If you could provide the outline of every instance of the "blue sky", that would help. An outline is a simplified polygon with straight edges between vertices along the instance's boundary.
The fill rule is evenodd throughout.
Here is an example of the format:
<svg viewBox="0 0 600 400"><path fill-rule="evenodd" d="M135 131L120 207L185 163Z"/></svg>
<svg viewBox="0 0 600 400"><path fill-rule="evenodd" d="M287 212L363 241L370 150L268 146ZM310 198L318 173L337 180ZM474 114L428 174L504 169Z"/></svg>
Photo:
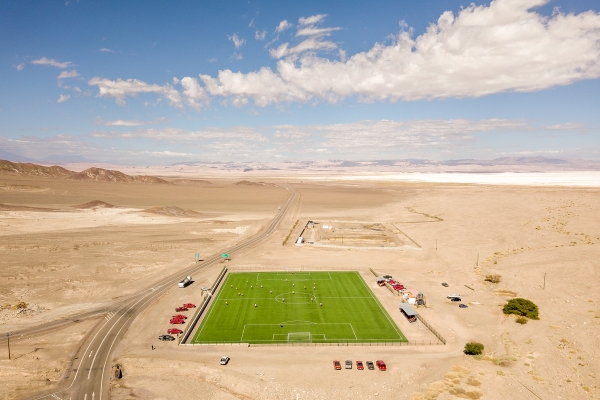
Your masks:
<svg viewBox="0 0 600 400"><path fill-rule="evenodd" d="M191 2L193 1L0 1L0 151L38 160L87 158L96 161L127 164L167 164L185 161L251 160L270 161L339 159L354 160L425 158L434 160L534 156L600 160L600 4L595 1L502 0L468 3L450 0L354 2L342 1L267 2L261 1Z"/></svg>

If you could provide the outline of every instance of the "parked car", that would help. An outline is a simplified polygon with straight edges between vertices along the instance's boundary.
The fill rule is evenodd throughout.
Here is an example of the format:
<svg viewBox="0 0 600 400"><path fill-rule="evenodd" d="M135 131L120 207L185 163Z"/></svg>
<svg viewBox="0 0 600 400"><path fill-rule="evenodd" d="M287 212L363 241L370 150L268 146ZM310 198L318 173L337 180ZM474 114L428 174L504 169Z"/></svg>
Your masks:
<svg viewBox="0 0 600 400"><path fill-rule="evenodd" d="M226 356L223 356L220 361L220 364L223 365L227 365L228 361L229 363L230 357Z"/></svg>
<svg viewBox="0 0 600 400"><path fill-rule="evenodd" d="M377 366L380 371L386 371L387 369L385 362L382 360L377 360L376 363Z"/></svg>
<svg viewBox="0 0 600 400"><path fill-rule="evenodd" d="M164 334L166 335L161 335L159 336L159 340L164 341L173 341L176 339L173 336Z"/></svg>
<svg viewBox="0 0 600 400"><path fill-rule="evenodd" d="M171 318L175 318L185 319L189 318L185 315L181 314L176 314L178 315L175 315Z"/></svg>
<svg viewBox="0 0 600 400"><path fill-rule="evenodd" d="M181 329L175 328L169 328L167 331L168 334L179 334L183 332Z"/></svg>
<svg viewBox="0 0 600 400"><path fill-rule="evenodd" d="M356 361L356 366L357 370L364 370L364 366L362 361Z"/></svg>
<svg viewBox="0 0 600 400"><path fill-rule="evenodd" d="M178 307L174 310L177 312L186 311L188 311L188 308L184 306L180 307Z"/></svg>
<svg viewBox="0 0 600 400"><path fill-rule="evenodd" d="M345 363L345 368L348 369L352 369L352 361L350 360L346 360Z"/></svg>
<svg viewBox="0 0 600 400"><path fill-rule="evenodd" d="M341 366L340 361L336 360L333 361L334 369L337 370L341 370Z"/></svg>
<svg viewBox="0 0 600 400"><path fill-rule="evenodd" d="M462 308L468 308L468 305L464 304L459 304L459 307Z"/></svg>
<svg viewBox="0 0 600 400"><path fill-rule="evenodd" d="M188 308L195 308L196 306L195 304L191 303L186 303L182 306Z"/></svg>
<svg viewBox="0 0 600 400"><path fill-rule="evenodd" d="M449 286L448 283L444 282L443 281L442 286L447 287Z"/></svg>
<svg viewBox="0 0 600 400"><path fill-rule="evenodd" d="M170 324L184 324L185 322L185 320L181 319L171 319L170 322Z"/></svg>
<svg viewBox="0 0 600 400"><path fill-rule="evenodd" d="M374 363L371 361L366 361L367 368L370 370L374 370Z"/></svg>

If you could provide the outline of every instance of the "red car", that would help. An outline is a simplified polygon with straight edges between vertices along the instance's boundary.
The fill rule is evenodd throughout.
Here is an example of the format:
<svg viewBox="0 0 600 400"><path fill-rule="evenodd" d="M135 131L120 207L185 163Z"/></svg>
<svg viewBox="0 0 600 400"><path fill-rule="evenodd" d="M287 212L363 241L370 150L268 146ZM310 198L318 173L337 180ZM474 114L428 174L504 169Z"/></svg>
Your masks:
<svg viewBox="0 0 600 400"><path fill-rule="evenodd" d="M182 306L188 308L195 308L196 306L195 304L191 303L186 303Z"/></svg>
<svg viewBox="0 0 600 400"><path fill-rule="evenodd" d="M174 310L177 312L186 311L188 311L188 308L184 306L180 307L178 307Z"/></svg>
<svg viewBox="0 0 600 400"><path fill-rule="evenodd" d="M170 322L170 324L184 324L185 322L185 320L181 319L171 319Z"/></svg>
<svg viewBox="0 0 600 400"><path fill-rule="evenodd" d="M169 328L167 331L168 334L179 334L183 332L183 331L177 328Z"/></svg>
<svg viewBox="0 0 600 400"><path fill-rule="evenodd" d="M376 363L376 365L380 371L386 371L387 369L385 362L382 360L377 360Z"/></svg>
<svg viewBox="0 0 600 400"><path fill-rule="evenodd" d="M189 318L185 315L179 314L177 315L175 315L171 318L177 319L175 318L180 319L185 319Z"/></svg>
<svg viewBox="0 0 600 400"><path fill-rule="evenodd" d="M343 369L341 367L340 361L336 360L334 361L333 362L334 368L335 370L339 370Z"/></svg>
<svg viewBox="0 0 600 400"><path fill-rule="evenodd" d="M356 366L357 370L364 370L364 366L362 361L356 361Z"/></svg>

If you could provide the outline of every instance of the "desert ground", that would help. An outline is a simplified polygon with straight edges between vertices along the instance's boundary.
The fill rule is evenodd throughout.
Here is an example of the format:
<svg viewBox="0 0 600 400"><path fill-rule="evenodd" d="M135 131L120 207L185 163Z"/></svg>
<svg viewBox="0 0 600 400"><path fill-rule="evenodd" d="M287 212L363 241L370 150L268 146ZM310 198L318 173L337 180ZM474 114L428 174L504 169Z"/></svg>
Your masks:
<svg viewBox="0 0 600 400"><path fill-rule="evenodd" d="M234 257L226 265L232 270L357 269L409 340L437 340L427 329L407 322L398 311L399 300L388 289L377 286L369 267L425 294L428 306L417 310L447 341L446 345L360 346L189 346L157 341L157 335L165 333L174 304L202 302L202 286L210 286L225 264L217 264L203 271L187 289L174 287L137 317L114 353L114 361L122 365L124 377L111 382L111 399L328 399L373 398L414 399L499 399L600 398L600 223L600 188L457 184L355 180L320 180L318 176L311 180L292 177L287 181L300 195L273 236ZM166 272L182 270L194 263L194 253L212 254L261 230L288 196L283 178L222 173L190 177L173 185L76 181L59 178L0 174L0 333L21 329L104 305L149 286ZM47 334L11 338L11 361L4 352L0 364L0 397L8 399L30 398L58 382L68 366L69 356L102 315ZM355 221L392 224L415 244L391 249L297 246L293 244L307 221ZM527 297L540 307L540 320L521 325L502 313L502 306L512 297ZM333 360L386 360L388 371L332 370ZM464 345L471 340L485 344L483 357L463 355ZM448 293L460 293L468 307L463 309L445 299ZM483 281L488 274L502 275L499 284ZM223 354L232 357L227 367L217 363Z"/></svg>

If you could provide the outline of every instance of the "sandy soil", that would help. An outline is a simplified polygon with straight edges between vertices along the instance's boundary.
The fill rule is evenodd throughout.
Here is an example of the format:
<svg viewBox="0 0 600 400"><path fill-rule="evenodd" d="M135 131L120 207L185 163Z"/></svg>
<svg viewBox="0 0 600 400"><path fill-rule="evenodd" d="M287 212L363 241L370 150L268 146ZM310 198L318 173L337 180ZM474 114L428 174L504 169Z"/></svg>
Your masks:
<svg viewBox="0 0 600 400"><path fill-rule="evenodd" d="M380 398L417 399L600 398L600 302L598 261L600 253L600 189L586 188L489 186L453 184L380 182L291 182L302 197L279 228L265 243L234 258L229 265L240 270L297 267L308 269L346 268L359 270L408 339L434 339L429 331L407 323L398 311L398 298L384 288L377 287L369 268L392 275L406 286L424 292L429 306L418 310L447 340L447 345L294 347L186 346L160 342L155 338L166 330L173 306L188 301L200 303L202 286L210 285L223 265L216 265L195 278L199 282L184 289L173 288L138 317L114 354L126 374L112 385L111 398L285 399ZM195 251L208 253L255 231L287 194L281 187L233 184L239 180L214 181L213 185L158 188L149 185L145 194L117 184L14 180L6 178L3 183L49 188L44 192L0 191L0 203L56 208L61 212L0 211L3 239L0 287L1 303L27 302L48 309L36 315L14 315L2 322L2 330L31 324L125 294L156 278L165 267L173 269L186 267ZM296 221L312 219L393 223L422 249L391 251L305 247L281 244ZM512 296L526 297L539 305L541 319L521 325L501 312L502 306ZM386 360L389 371L333 371L332 360ZM11 387L1 389L0 396L18 398L30 388L25 366L11 365ZM197 218L178 218L161 215L141 216L137 210L160 206L176 206L203 214ZM65 211L69 206L97 199L122 207L98 211ZM28 370L38 381L53 368L65 369L58 358L40 362L41 370ZM462 354L464 343L473 340L485 344L484 356L476 358ZM46 346L59 354L78 345L75 335L60 344ZM470 308L462 309L444 298L448 293L460 293ZM503 276L499 284L484 283L485 275L494 273ZM219 366L218 359L225 354L232 358L228 366ZM91 194L83 195L76 189L84 185ZM153 223L138 223L146 218L157 218ZM37 223L33 214L49 220Z"/></svg>

